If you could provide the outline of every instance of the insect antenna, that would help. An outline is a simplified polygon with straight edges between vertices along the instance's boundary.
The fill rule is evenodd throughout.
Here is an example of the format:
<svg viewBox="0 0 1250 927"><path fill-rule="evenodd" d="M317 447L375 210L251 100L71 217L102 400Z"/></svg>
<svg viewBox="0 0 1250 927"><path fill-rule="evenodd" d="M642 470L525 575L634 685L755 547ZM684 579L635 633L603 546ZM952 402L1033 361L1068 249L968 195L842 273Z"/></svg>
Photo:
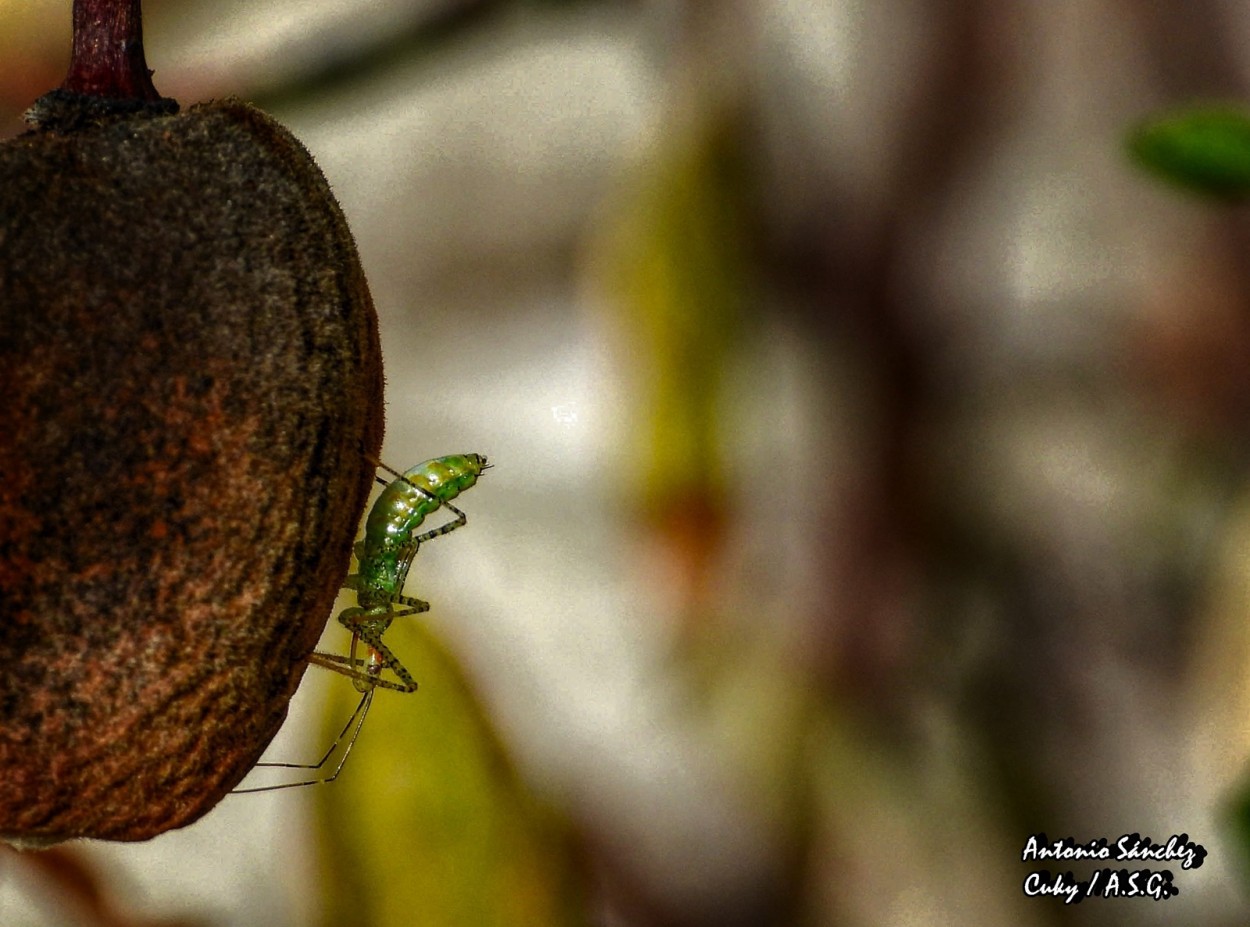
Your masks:
<svg viewBox="0 0 1250 927"><path fill-rule="evenodd" d="M384 470L399 479L406 480L405 475L391 467L377 458L370 456L366 456L367 461L375 466L375 468Z"/></svg>
<svg viewBox="0 0 1250 927"><path fill-rule="evenodd" d="M376 458L367 456L366 459L376 467L391 474L398 480L402 481L415 490L426 499L434 502L438 501L436 496L413 482L406 474L398 471ZM385 486L391 483L375 475L375 480Z"/></svg>

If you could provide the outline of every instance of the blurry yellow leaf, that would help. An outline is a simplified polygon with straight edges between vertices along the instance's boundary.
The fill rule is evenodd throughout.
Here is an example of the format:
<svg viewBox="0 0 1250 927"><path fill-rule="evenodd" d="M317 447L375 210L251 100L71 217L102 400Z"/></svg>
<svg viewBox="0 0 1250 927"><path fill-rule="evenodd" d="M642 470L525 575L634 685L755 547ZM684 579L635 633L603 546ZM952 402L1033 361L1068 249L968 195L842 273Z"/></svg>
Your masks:
<svg viewBox="0 0 1250 927"><path fill-rule="evenodd" d="M641 170L636 187L624 198L599 245L598 259L606 286L620 310L642 432L637 446L644 496L655 507L694 495L719 495L723 478L720 441L722 394L727 361L740 335L750 275L748 270L744 199L747 194L739 140L741 124L731 115L700 113L692 119L675 119L681 126Z"/></svg>
<svg viewBox="0 0 1250 927"><path fill-rule="evenodd" d="M419 679L420 690L412 695L377 689L370 714L340 779L319 790L327 924L375 927L551 925L580 924L578 888L570 839L558 820L534 800L516 774L454 659L421 624L402 620L390 628L387 641ZM358 695L346 681L335 689L326 721L327 738L334 735L355 706Z"/></svg>

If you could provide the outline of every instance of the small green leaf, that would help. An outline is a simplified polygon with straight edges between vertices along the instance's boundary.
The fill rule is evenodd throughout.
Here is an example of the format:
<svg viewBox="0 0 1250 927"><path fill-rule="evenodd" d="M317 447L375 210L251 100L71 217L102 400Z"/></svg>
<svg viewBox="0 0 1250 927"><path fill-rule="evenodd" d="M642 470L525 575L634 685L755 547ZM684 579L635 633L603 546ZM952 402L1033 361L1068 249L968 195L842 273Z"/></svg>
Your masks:
<svg viewBox="0 0 1250 927"><path fill-rule="evenodd" d="M1250 113L1231 105L1197 107L1158 116L1147 121L1132 132L1127 142L1130 153L1141 166L1160 177L1190 190L1229 201L1241 201L1250 195Z"/></svg>

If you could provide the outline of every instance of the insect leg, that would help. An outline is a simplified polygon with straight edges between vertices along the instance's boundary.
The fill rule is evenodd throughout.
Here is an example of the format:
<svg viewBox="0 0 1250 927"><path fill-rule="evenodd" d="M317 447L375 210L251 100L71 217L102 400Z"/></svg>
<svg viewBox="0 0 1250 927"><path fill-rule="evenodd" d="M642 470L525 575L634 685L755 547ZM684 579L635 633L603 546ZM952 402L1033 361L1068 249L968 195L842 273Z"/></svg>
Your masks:
<svg viewBox="0 0 1250 927"><path fill-rule="evenodd" d="M405 692L417 691L418 685L409 672L387 646L382 642L380 630L365 624L355 631L359 636L373 651L370 658L383 668L391 670L399 679L402 685L390 682L373 676L369 677L375 684Z"/></svg>
<svg viewBox="0 0 1250 927"><path fill-rule="evenodd" d="M378 671L377 665L370 659L357 659L356 650L359 635L353 630L353 635L349 656L314 651L308 658L309 663L344 675L351 679L356 689L363 693L379 684L385 687L391 687L375 678Z"/></svg>
<svg viewBox="0 0 1250 927"><path fill-rule="evenodd" d="M370 688L378 686L403 692L415 691L416 686L415 682L410 686L383 679L351 666L350 658L340 655L321 652L313 652L307 656L309 664L340 674L360 684L357 687L359 691L366 691ZM366 665L364 660L356 660L356 667Z"/></svg>
<svg viewBox="0 0 1250 927"><path fill-rule="evenodd" d="M338 621L354 635L349 657L318 652L308 655L309 662L351 678L361 692L375 685L406 692L416 691L417 685L406 669L382 642L382 636L393 617L415 613L418 609L396 613L389 604L366 609L358 606L345 608L338 616ZM357 661L355 657L356 647L360 640L372 649L368 660ZM382 669L389 669L400 679L399 683L383 679L379 675Z"/></svg>
<svg viewBox="0 0 1250 927"><path fill-rule="evenodd" d="M391 612L391 617L402 617L410 615L423 613L430 610L430 603L425 601L404 595L400 595L395 598L394 602L411 607Z"/></svg>
<svg viewBox="0 0 1250 927"><path fill-rule="evenodd" d="M447 502L442 502L441 507L454 513L458 517L437 528L423 533L414 538L412 543L417 546L424 541L447 534L454 530L467 524L467 516L459 509Z"/></svg>
<svg viewBox="0 0 1250 927"><path fill-rule="evenodd" d="M368 665L368 661L361 659L354 659L342 655L319 652L314 652L308 656L309 663L320 667L347 674L351 674L353 670L365 675L363 668Z"/></svg>
<svg viewBox="0 0 1250 927"><path fill-rule="evenodd" d="M328 761L350 729L352 732L342 756L332 774L327 777L260 787L236 789L230 794L240 794L271 791L332 782L336 779L343 769L362 728L372 700L374 690L371 688L363 694L359 703L346 724L322 758L316 764L257 763L256 767L276 768L319 769Z"/></svg>

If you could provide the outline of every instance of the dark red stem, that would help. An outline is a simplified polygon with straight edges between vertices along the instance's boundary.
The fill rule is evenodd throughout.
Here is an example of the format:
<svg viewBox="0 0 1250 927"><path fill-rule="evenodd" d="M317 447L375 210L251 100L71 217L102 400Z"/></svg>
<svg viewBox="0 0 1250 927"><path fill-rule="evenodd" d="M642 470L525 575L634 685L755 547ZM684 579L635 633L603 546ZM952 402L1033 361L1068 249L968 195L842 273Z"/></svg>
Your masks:
<svg viewBox="0 0 1250 927"><path fill-rule="evenodd" d="M73 0L73 43L70 69L61 89L71 92L114 99L157 100L161 98L151 81L151 74L146 65L143 49L140 0Z"/></svg>

